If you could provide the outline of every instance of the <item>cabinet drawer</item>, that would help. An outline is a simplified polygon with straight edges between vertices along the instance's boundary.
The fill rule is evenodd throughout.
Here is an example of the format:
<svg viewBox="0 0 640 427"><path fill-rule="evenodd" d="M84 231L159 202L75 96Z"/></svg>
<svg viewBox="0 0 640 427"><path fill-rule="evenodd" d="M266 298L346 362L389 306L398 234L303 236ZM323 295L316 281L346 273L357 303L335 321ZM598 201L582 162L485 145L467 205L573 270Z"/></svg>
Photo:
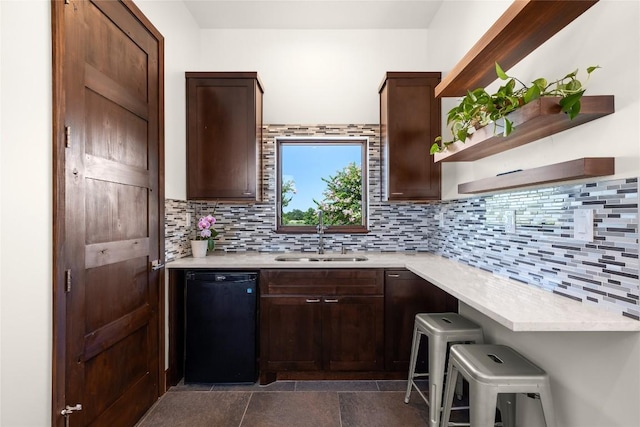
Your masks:
<svg viewBox="0 0 640 427"><path fill-rule="evenodd" d="M262 294L291 295L381 295L383 291L384 275L383 270L373 269L275 269L271 270L262 270L260 282Z"/></svg>
<svg viewBox="0 0 640 427"><path fill-rule="evenodd" d="M419 276L408 270L385 270L385 280L413 280L420 279Z"/></svg>

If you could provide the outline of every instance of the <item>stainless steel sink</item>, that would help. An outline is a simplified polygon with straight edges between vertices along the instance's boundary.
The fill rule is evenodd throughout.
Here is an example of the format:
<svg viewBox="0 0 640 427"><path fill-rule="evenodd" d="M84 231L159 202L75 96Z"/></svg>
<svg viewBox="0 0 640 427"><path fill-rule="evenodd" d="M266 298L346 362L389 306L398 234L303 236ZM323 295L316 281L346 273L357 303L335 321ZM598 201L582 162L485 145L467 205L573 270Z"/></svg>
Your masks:
<svg viewBox="0 0 640 427"><path fill-rule="evenodd" d="M355 255L328 255L311 254L307 255L280 255L275 258L276 261L303 262L334 262L338 261L347 262L351 262L366 261L369 259L365 256Z"/></svg>

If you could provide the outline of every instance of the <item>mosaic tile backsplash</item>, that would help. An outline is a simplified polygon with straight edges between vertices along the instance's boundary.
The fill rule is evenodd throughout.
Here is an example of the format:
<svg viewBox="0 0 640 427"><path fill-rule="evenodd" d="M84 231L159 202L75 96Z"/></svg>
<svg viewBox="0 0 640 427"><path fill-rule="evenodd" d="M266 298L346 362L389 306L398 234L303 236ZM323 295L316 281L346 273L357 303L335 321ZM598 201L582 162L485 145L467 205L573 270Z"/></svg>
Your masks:
<svg viewBox="0 0 640 427"><path fill-rule="evenodd" d="M363 136L369 139L369 234L325 235L325 249L339 251L343 244L350 251L400 251L431 252L577 300L617 312L640 321L640 290L638 248L638 178L612 180L547 187L428 204L380 202L380 145L378 125L265 125L263 152L263 202L247 204L218 204L216 208L217 228L221 235L216 240L216 250L231 252L257 251L264 252L316 251L318 239L316 234L275 234L275 136ZM214 203L166 199L165 209L166 261L190 255L189 239L195 235L195 217L213 212ZM594 209L594 242L583 242L573 239L573 212L577 209ZM516 233L506 233L504 223L505 212L516 211ZM186 212L191 214L191 224L185 224ZM440 224L439 213L444 213L444 220Z"/></svg>

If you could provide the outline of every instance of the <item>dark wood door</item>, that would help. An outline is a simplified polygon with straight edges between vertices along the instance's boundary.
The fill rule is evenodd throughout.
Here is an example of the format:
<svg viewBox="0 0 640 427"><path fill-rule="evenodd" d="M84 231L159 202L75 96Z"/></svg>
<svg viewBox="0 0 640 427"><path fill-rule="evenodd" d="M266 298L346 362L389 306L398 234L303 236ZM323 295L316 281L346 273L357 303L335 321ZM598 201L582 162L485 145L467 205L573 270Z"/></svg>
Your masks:
<svg viewBox="0 0 640 427"><path fill-rule="evenodd" d="M417 313L458 312L457 299L444 291L411 272L406 270L390 270L385 272L385 359L385 369L389 371L408 371L413 336L414 318ZM420 348L420 355L418 359L417 372L428 372L427 341L423 339Z"/></svg>
<svg viewBox="0 0 640 427"><path fill-rule="evenodd" d="M162 263L164 250L163 239L162 128L162 37L130 1L72 1L53 1L54 63L54 135L56 146L56 200L55 235L54 377L53 425L64 425L63 407L81 404L83 409L67 417L71 426L132 426L157 399L164 387L161 374L164 370L161 321L162 269L152 267L152 262Z"/></svg>
<svg viewBox="0 0 640 427"><path fill-rule="evenodd" d="M384 341L383 326L384 305L382 296L328 296L323 299L323 317L322 321L323 333L324 369L334 371L369 371L382 370L384 366L383 357L383 345Z"/></svg>
<svg viewBox="0 0 640 427"><path fill-rule="evenodd" d="M192 199L203 199L253 201L260 200L259 182L260 170L260 151L262 139L262 90L257 77L257 73L244 73L186 72L187 107L187 198Z"/></svg>
<svg viewBox="0 0 640 427"><path fill-rule="evenodd" d="M388 200L428 200L441 199L441 165L434 162L434 157L428 153L435 138L440 135L441 123L440 100L434 97L435 86L440 82L440 72L409 73L398 72L388 73L380 92L382 153L383 199Z"/></svg>
<svg viewBox="0 0 640 427"><path fill-rule="evenodd" d="M278 371L310 371L322 369L321 322L322 313L321 306L322 297L309 295L310 296L266 296L261 298L261 366L262 374Z"/></svg>

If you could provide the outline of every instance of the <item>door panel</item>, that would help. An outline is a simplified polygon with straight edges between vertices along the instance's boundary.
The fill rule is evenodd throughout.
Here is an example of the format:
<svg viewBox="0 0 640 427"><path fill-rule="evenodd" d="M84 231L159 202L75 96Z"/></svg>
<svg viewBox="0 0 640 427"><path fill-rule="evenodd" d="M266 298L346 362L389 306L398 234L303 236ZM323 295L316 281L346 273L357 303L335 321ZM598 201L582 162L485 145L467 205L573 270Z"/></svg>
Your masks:
<svg viewBox="0 0 640 427"><path fill-rule="evenodd" d="M85 97L86 103L87 116L91 118L91 122L87 123L85 153L99 158L113 161L146 171L147 165L147 155L148 145L140 143L135 145L120 143L127 140L147 141L147 124L146 120L122 107L117 103L103 97L92 91L88 91Z"/></svg>
<svg viewBox="0 0 640 427"><path fill-rule="evenodd" d="M100 301L100 304L92 304L91 310L87 311L86 328L90 330L95 330L108 324L120 318L136 309L144 306L149 297L147 289L147 257L139 257L119 263L111 264L87 270L87 276L85 296L87 302Z"/></svg>
<svg viewBox="0 0 640 427"><path fill-rule="evenodd" d="M134 17L115 1L95 1L87 10L87 22L92 24L87 26L85 35L87 39L85 64L92 66L121 86L125 92L136 98L143 100L147 98L148 62L148 52L154 49L153 41L139 29ZM127 34L133 30L134 34Z"/></svg>
<svg viewBox="0 0 640 427"><path fill-rule="evenodd" d="M56 132L56 171L65 175L56 190L57 221L62 221L61 238L53 238L61 259L55 265L69 272L65 283L55 283L56 301L55 318L63 320L61 325L54 324L54 355L63 355L64 362L55 358L54 387L65 396L54 395L52 425L64 425L60 412L65 405L82 404L82 410L69 416L70 426L133 426L163 391L163 359L161 326L162 300L162 273L151 268L151 261L163 259L163 242L162 149L162 99L161 82L162 38L130 0L92 1L74 0L63 6L54 0L53 13L54 32L63 35L54 39L54 62L63 65L54 69L55 128L68 127L65 139Z"/></svg>
<svg viewBox="0 0 640 427"><path fill-rule="evenodd" d="M124 393L147 375L147 362L144 355L148 353L149 334L147 328L143 327L99 353L85 362L86 414L90 419L94 419L115 402ZM121 362L128 359L127 363Z"/></svg>
<svg viewBox="0 0 640 427"><path fill-rule="evenodd" d="M140 215L148 211L148 189L89 178L85 181L87 191L85 204L86 210L86 245L97 243L134 239L145 239L149 233L146 215Z"/></svg>
<svg viewBox="0 0 640 427"><path fill-rule="evenodd" d="M260 367L265 371L275 371L284 370L303 371L318 370L322 368L321 331L321 318L322 314L320 297L314 296L300 296L290 297L282 296L270 297L261 297L261 325L263 338L261 342L261 360L264 364Z"/></svg>
<svg viewBox="0 0 640 427"><path fill-rule="evenodd" d="M323 310L323 340L325 369L350 371L383 370L383 312L383 296L358 296L336 297L324 297Z"/></svg>

